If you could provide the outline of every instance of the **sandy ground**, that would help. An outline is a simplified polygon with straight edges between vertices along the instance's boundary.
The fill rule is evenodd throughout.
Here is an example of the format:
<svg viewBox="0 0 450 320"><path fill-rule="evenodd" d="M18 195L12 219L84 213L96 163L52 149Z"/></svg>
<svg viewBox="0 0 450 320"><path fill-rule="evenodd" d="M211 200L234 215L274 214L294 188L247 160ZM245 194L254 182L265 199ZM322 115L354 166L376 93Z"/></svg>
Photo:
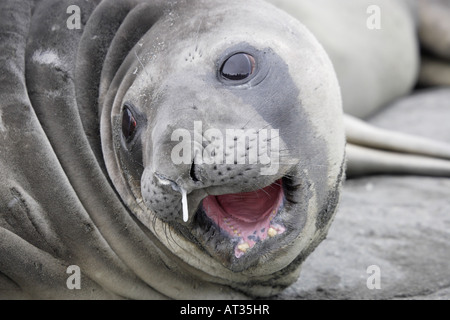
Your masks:
<svg viewBox="0 0 450 320"><path fill-rule="evenodd" d="M327 238L305 262L300 279L277 298L283 299L450 299L450 178L439 178L404 176L375 176L346 181L339 210ZM382 127L450 142L450 88L418 91L413 95L397 102L370 120L372 123ZM380 289L369 289L367 285L368 278L374 279L374 272L368 273L368 266L379 266Z"/></svg>

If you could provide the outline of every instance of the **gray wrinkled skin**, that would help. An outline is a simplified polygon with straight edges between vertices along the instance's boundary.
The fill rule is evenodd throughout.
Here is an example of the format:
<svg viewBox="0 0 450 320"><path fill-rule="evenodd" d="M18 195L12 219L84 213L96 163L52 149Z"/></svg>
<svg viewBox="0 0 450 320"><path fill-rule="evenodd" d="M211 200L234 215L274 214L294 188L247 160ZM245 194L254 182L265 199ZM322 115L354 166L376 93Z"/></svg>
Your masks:
<svg viewBox="0 0 450 320"><path fill-rule="evenodd" d="M0 296L11 298L125 298L142 299L171 298L182 299L266 297L277 293L297 279L301 263L325 236L336 209L343 177L345 144L340 93L333 67L322 47L300 23L283 12L261 1L178 1L1 1L1 56L6 62L1 75L1 170L4 183L0 187L1 203ZM170 139L174 129L183 128L193 135L194 121L201 121L204 129L279 129L279 137L268 137L269 146L275 138L279 139L280 165L275 175L260 175L263 164L239 165L173 164L169 155L176 143ZM223 233L196 209L205 196L251 191L270 185L282 178L286 197L283 209L276 218L287 230L278 237L259 242L241 259L234 255L236 240ZM236 85L221 80L217 73L221 64L232 54L241 51L251 53L257 61L257 71L250 81ZM125 105L131 109L139 124L132 142L124 139L121 124ZM79 5L82 15L81 30L66 29L68 5ZM81 290L67 290L67 268L72 265L80 266L82 278ZM183 222L180 187L188 192L189 221ZM238 155L247 158L249 149Z"/></svg>
<svg viewBox="0 0 450 320"><path fill-rule="evenodd" d="M293 16L261 0L179 0L32 1L2 0L0 4L0 34L2 69L0 75L0 174L0 297L15 298L233 299L276 295L299 277L301 264L325 237L337 209L345 166L346 145L343 111L358 117L370 115L389 102L409 92L417 79L419 61L415 14L406 1L348 1L343 2L270 0ZM284 225L286 232L260 242L239 259L233 252L239 240L223 232L202 211L201 202L206 196L256 191L277 181L282 181L285 197L284 205L273 221ZM212 127L223 133L228 129L279 129L279 169L272 175L260 175L266 165L195 164L195 153L187 163L175 164L171 156L177 142L170 137L179 128L195 138L192 145L200 149L209 138L205 132ZM239 52L251 54L256 62L256 71L248 80L240 82L223 81L219 74L221 66L231 55ZM369 2L389 10L380 33L367 33L365 11ZM72 4L81 8L81 30L71 30L66 27L67 9ZM68 267L75 265L81 269L82 285L80 290L69 290L66 285ZM122 120L126 109L131 111L138 123L131 139L124 137ZM364 155L348 162L365 173L368 167ZM187 193L188 219L183 221L182 190ZM367 127L359 127L348 139L358 138ZM250 158L250 150L244 149L236 154L244 159ZM448 162L441 160L444 169L436 174L449 173ZM203 130L195 131L194 122L202 122ZM266 140L271 147L276 138L272 136ZM367 171L378 170L377 163Z"/></svg>

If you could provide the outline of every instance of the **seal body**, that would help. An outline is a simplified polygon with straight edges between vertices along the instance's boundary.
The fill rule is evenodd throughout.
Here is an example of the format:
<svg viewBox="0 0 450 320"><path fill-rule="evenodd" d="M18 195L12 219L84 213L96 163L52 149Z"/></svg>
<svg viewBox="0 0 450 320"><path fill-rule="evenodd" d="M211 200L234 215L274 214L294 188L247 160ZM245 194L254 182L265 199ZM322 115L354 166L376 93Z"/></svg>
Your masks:
<svg viewBox="0 0 450 320"><path fill-rule="evenodd" d="M268 0L272 3L294 16L308 28L325 48L333 63L341 88L343 100L343 108L346 114L345 128L347 139L347 177L381 173L397 173L423 175L450 176L450 146L444 143L375 128L358 119L368 119L394 101L410 93L417 84L424 86L434 85L445 86L450 82L448 59L450 55L445 49L449 39L445 31L450 27L445 17L449 14L448 3L444 1L342 1L338 3L333 1L312 1ZM438 35L442 41L436 41Z"/></svg>
<svg viewBox="0 0 450 320"><path fill-rule="evenodd" d="M359 118L366 118L392 101L409 93L416 83L419 70L419 43L417 33L417 23L415 7L413 1L371 1L361 0L355 1L347 0L338 2L330 0L311 1L305 0L296 1L286 0L267 0L271 3L281 8L295 17L309 29L324 47L332 62L337 74L342 91L344 112Z"/></svg>
<svg viewBox="0 0 450 320"><path fill-rule="evenodd" d="M240 1L123 1L98 2L30 1L2 1L2 55L7 63L2 72L2 122L2 170L6 182L1 187L3 208L1 257L2 286L10 297L79 298L236 298L274 295L297 279L301 263L325 236L336 209L344 171L345 141L340 90L331 62L320 44L296 19L264 2L253 0L244 4ZM78 5L81 15L81 29L67 29L68 7ZM81 290L70 290L70 270L77 270L81 281Z"/></svg>
<svg viewBox="0 0 450 320"><path fill-rule="evenodd" d="M104 104L101 111L102 146L107 170L123 200L139 219L177 256L195 268L223 279L246 283L250 276L255 282L288 271L290 278L304 258L324 235L332 218L343 176L344 140L340 94L332 66L322 48L306 29L295 20L261 1L242 8L240 2L214 2L200 1L194 6L190 3L179 2L171 10L171 14L163 14L130 52L104 95ZM234 79L223 74L233 59L241 59L240 54L251 60L248 78ZM267 174L263 173L268 167L260 161L264 140L274 142L268 147L277 160L276 170ZM135 134L128 140L128 121L136 123ZM256 163L250 163L252 148L258 148ZM217 142L212 154L207 151L213 141ZM170 227L170 237L161 232ZM229 16L232 11L239 12L239 16ZM173 159L180 157L180 143L184 159ZM238 286L247 292L248 284ZM287 32L287 39L276 35ZM250 142L256 139L259 143L252 146ZM279 148L275 150L275 141L279 141ZM127 125L124 133L124 117ZM247 209L254 203L255 209Z"/></svg>
<svg viewBox="0 0 450 320"><path fill-rule="evenodd" d="M181 299L266 297L276 294L298 279L301 263L325 237L335 214L344 175L346 146L341 90L347 112L361 117L371 113L387 101L409 91L417 71L417 48L413 33L414 20L402 4L378 1L391 11L382 34L351 32L353 26L366 20L352 15L364 6L346 0L347 12L326 0L335 15L329 21L345 20L327 29L321 21L328 21L313 2L300 1L299 12L310 13L298 19L261 0L133 1L129 0L85 1L4 1L0 3L0 34L2 62L0 111L1 153L0 170L5 183L0 186L1 207L0 234L0 284L7 297L56 298L130 298L139 299L176 298ZM372 132L359 122L344 121L357 131L346 138L355 143L360 132ZM441 155L448 149L421 141L427 154ZM80 29L68 27L67 18L79 11ZM363 141L375 147L380 142L378 132ZM394 46L383 46L382 38L388 37ZM371 55L373 48L383 49L379 55Z"/></svg>

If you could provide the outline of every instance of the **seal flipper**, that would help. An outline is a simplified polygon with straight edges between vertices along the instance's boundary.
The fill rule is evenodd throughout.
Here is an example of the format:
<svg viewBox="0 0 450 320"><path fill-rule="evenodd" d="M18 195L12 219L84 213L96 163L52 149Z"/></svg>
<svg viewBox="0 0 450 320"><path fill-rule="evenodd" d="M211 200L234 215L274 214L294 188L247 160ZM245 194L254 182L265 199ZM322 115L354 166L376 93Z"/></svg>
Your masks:
<svg viewBox="0 0 450 320"><path fill-rule="evenodd" d="M433 176L450 177L450 161L422 156L374 149L351 144L348 144L346 148L347 162L347 177L354 177L371 174L409 174L429 176Z"/></svg>
<svg viewBox="0 0 450 320"><path fill-rule="evenodd" d="M436 176L450 176L450 145L445 143L424 138L374 127L361 120L355 118L351 116L345 115L344 121L348 144L346 148L347 158L347 176L349 177L367 174L410 174Z"/></svg>
<svg viewBox="0 0 450 320"><path fill-rule="evenodd" d="M435 86L450 86L450 65L449 61L450 57L450 2L443 0L421 0L417 1L418 9L418 33L422 50L422 55L419 79L419 85L424 87Z"/></svg>

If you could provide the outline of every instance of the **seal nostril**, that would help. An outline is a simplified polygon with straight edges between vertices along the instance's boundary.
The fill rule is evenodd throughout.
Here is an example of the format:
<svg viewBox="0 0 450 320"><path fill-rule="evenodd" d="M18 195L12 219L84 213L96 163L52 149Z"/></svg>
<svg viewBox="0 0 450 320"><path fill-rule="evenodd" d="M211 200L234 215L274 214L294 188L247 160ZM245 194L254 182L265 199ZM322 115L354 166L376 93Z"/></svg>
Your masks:
<svg viewBox="0 0 450 320"><path fill-rule="evenodd" d="M195 164L193 160L190 171L190 175L191 179L195 182L199 182L200 180L198 176L197 175L196 169L197 169L196 165Z"/></svg>

